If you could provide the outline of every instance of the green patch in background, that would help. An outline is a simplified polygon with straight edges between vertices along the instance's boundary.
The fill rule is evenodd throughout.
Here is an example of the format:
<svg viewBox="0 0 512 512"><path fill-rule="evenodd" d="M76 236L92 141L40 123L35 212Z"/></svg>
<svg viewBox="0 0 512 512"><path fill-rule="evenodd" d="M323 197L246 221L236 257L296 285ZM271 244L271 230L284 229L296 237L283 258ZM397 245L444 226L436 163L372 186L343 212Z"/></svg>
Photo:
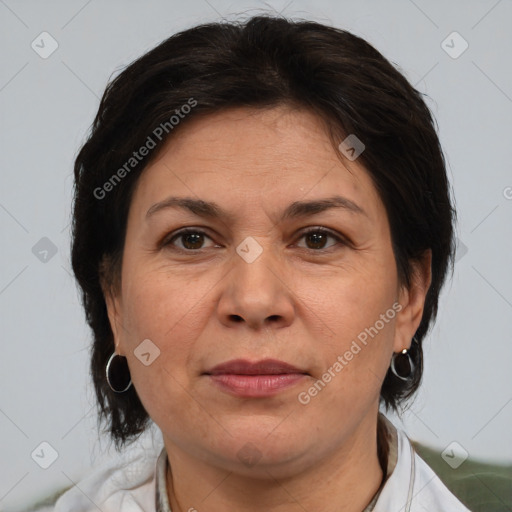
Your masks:
<svg viewBox="0 0 512 512"><path fill-rule="evenodd" d="M433 470L452 493L473 512L512 512L512 465L502 465L486 462L467 459L458 467L454 470L442 457L441 452L418 443L412 442L415 449L420 456Z"/></svg>

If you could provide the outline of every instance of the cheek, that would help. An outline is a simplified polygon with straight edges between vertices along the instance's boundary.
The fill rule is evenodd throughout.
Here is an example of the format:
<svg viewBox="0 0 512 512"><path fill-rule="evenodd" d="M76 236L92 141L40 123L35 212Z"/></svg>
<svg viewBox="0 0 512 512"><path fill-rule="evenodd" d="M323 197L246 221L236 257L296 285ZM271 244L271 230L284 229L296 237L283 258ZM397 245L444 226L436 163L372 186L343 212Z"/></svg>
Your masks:
<svg viewBox="0 0 512 512"><path fill-rule="evenodd" d="M123 290L123 313L126 320L125 337L125 350L134 386L144 407L156 425L167 425L171 417L175 429L187 430L201 415L199 410L195 410L194 403L187 391L191 385L189 371L194 352L194 344L199 335L198 308L204 307L204 291L193 286L185 286L184 280L162 272L130 273L127 266L127 276ZM141 357L143 353L149 353L150 357ZM200 431L203 427L197 426Z"/></svg>
<svg viewBox="0 0 512 512"><path fill-rule="evenodd" d="M175 339L177 348L182 347L187 340L192 338L195 331L199 328L201 313L208 304L208 291L211 287L210 281L206 277L200 279L187 276L175 269L157 268L139 272L135 269L131 273L127 271L126 285L123 289L123 309L127 324L127 329L129 333L130 345L148 337L160 345L172 345ZM148 268L147 264L138 268Z"/></svg>
<svg viewBox="0 0 512 512"><path fill-rule="evenodd" d="M374 324L392 305L397 298L396 281L393 273L389 271L389 267L379 272L378 266L373 272L369 272L364 269L358 272L354 270L327 278L322 282L310 282L303 280L301 296L308 307L318 313L320 318L331 330L330 334L333 339L340 338L345 339L357 336L360 332Z"/></svg>
<svg viewBox="0 0 512 512"><path fill-rule="evenodd" d="M123 284L124 350L127 355L133 382L146 409L152 417L163 407L167 413L180 413L180 408L186 407L190 408L190 398L185 391L192 383L193 373L197 367L197 343L206 324L213 314L211 298L212 288L220 277L204 273L200 276L192 276L167 267L152 268L147 264L136 266L127 266ZM141 354L142 341L149 339L157 347L153 349L157 356L151 364L147 366L136 356ZM150 343L149 352L153 351Z"/></svg>
<svg viewBox="0 0 512 512"><path fill-rule="evenodd" d="M325 381L329 380L329 388L336 394L342 387L344 396L355 397L365 393L370 394L378 392L387 370L392 352L395 330L395 319L401 306L397 303L396 280L394 273L387 268L381 270L378 264L374 266L375 272L360 272L326 282L326 286L321 293L309 293L309 301L305 300L315 316L325 335L321 343L317 343L317 349L321 354L321 358L324 366L315 377ZM304 296L308 294L307 290L303 289ZM330 376L326 373L331 368Z"/></svg>
<svg viewBox="0 0 512 512"><path fill-rule="evenodd" d="M211 442L215 442L215 437L205 415L204 401L195 398L189 377L184 370L186 366L184 362L180 362L181 355L175 346L170 346L161 351L161 355L148 367L143 365L133 356L129 361L133 384L144 407L150 417L169 439L181 444L193 433L191 439L201 438L205 439L212 438Z"/></svg>

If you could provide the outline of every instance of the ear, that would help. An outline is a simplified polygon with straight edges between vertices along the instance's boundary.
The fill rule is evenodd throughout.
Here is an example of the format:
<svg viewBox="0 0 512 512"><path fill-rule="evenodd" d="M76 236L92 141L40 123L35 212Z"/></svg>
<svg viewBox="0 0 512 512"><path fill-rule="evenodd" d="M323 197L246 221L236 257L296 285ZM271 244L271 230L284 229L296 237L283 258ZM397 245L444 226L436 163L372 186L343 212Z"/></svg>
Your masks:
<svg viewBox="0 0 512 512"><path fill-rule="evenodd" d="M122 348L123 332L121 292L121 284L113 278L113 268L112 264L107 258L103 258L100 264L100 283L105 301L110 325L113 335L115 348L115 352L120 355L123 355Z"/></svg>
<svg viewBox="0 0 512 512"><path fill-rule="evenodd" d="M399 352L410 347L412 339L421 322L427 293L431 283L432 272L431 274L432 251L429 248L423 255L421 259L412 263L413 268L409 288L404 285L400 288L398 300L402 308L396 316L395 331L394 352Z"/></svg>

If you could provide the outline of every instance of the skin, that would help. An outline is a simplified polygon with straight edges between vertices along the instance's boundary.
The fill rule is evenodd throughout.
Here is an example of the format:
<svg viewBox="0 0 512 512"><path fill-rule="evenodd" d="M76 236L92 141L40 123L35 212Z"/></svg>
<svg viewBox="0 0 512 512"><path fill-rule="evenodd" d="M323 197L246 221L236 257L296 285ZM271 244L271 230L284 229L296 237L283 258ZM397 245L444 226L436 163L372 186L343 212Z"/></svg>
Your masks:
<svg viewBox="0 0 512 512"><path fill-rule="evenodd" d="M282 107L263 110L238 108L195 119L180 128L140 176L129 211L120 288L105 295L117 352L127 357L133 383L147 412L161 430L172 471L166 477L172 511L222 512L229 510L288 512L362 511L379 487L383 476L377 457L376 432L379 392L393 353L408 347L421 320L426 293L430 284L430 253L416 266L410 290L399 284L385 208L366 170L356 161L350 162L337 154L320 119L308 112ZM240 357L254 361L269 357L285 361L309 373L297 385L266 398L240 398L223 392L202 373L216 364ZM309 389L343 355L358 336L398 302L402 309L306 406L298 402L298 394ZM348 198L364 210L364 214L336 207L313 215L278 221L285 207L293 202L331 197L335 194ZM214 201L231 216L220 219L203 218L181 208L164 208L148 217L148 209L172 195ZM151 339L161 353L148 367L141 363L133 352L144 339ZM263 252L250 264L235 249L248 237L255 238ZM325 237L319 241L303 234L304 228L323 227L341 239ZM204 238L171 237L184 226L204 230ZM236 455L246 444L260 459L250 467Z"/></svg>

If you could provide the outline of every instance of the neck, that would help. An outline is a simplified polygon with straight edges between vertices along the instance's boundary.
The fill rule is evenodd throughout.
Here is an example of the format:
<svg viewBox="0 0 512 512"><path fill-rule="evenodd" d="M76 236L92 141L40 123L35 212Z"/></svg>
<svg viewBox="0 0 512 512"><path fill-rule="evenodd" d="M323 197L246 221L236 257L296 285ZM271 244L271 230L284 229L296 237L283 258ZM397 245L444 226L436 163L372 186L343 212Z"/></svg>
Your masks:
<svg viewBox="0 0 512 512"><path fill-rule="evenodd" d="M363 424L340 446L334 447L331 453L306 469L286 477L274 477L272 470L268 470L268 478L256 479L217 467L192 456L172 442L165 440L165 445L172 471L167 472L167 491L172 512L190 512L206 510L210 512L221 512L240 509L249 512L265 510L271 512L298 512L311 511L334 512L361 512L366 507L380 487L384 477L387 458L387 439L383 425L377 426L377 417L367 425Z"/></svg>

